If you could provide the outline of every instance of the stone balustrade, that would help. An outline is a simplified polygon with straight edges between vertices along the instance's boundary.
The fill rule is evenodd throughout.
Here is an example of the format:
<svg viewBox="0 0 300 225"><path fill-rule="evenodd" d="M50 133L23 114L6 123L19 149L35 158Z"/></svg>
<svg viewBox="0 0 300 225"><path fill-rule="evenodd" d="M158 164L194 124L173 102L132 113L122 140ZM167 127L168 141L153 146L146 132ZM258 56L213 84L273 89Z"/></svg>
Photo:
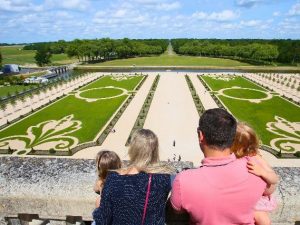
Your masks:
<svg viewBox="0 0 300 225"><path fill-rule="evenodd" d="M88 221L92 219L91 214L95 206L95 200L97 195L93 192L93 186L96 179L95 165L94 160L60 158L0 157L0 217L17 217L20 213L34 214L38 214L40 218L44 218L58 220L65 220L67 216L81 216L83 220ZM275 169L281 178L281 181L275 194L280 202L277 210L270 215L274 224L293 224L300 219L300 168L276 167ZM192 163L184 162L172 162L173 166L179 170L192 167Z"/></svg>

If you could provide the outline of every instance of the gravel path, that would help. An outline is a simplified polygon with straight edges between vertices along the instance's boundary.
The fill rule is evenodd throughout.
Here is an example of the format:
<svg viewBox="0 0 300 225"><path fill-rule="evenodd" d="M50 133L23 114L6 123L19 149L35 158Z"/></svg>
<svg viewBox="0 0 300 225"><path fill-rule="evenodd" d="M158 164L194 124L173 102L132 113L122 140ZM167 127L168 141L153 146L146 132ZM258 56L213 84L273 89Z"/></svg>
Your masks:
<svg viewBox="0 0 300 225"><path fill-rule="evenodd" d="M183 73L177 74L173 72L163 72L157 87L144 127L153 130L158 135L160 143L160 156L161 160L174 160L192 161L195 165L199 165L203 155L199 147L198 143L196 130L199 117L197 112Z"/></svg>
<svg viewBox="0 0 300 225"><path fill-rule="evenodd" d="M193 84L200 99L203 105L206 110L214 108L218 108L217 104L215 102L208 91L205 88L198 78L196 74L190 74L189 76Z"/></svg>

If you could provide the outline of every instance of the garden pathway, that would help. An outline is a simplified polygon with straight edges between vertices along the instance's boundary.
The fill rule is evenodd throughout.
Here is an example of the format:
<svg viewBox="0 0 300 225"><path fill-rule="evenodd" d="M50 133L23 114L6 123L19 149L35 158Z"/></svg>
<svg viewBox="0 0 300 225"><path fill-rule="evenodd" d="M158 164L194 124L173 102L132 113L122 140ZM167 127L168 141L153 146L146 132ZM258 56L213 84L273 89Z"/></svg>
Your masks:
<svg viewBox="0 0 300 225"><path fill-rule="evenodd" d="M161 76L156 90L154 96L144 127L153 130L159 138L160 146L160 159L165 161L166 160L176 161L180 159L184 161L192 161L195 165L199 165L203 156L198 144L198 142L196 130L199 118L196 109L183 73L167 72L162 72Z"/></svg>
<svg viewBox="0 0 300 225"><path fill-rule="evenodd" d="M217 104L215 102L208 91L205 88L198 78L196 74L190 74L189 76L200 99L205 109L206 110L214 108L218 108Z"/></svg>

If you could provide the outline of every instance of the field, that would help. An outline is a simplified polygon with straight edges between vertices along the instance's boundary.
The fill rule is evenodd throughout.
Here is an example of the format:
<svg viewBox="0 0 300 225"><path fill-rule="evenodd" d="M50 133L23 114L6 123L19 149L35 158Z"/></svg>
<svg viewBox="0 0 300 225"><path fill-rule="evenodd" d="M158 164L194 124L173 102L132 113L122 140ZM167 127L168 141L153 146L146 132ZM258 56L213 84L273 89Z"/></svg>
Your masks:
<svg viewBox="0 0 300 225"><path fill-rule="evenodd" d="M104 76L96 81L78 90L73 92L60 100L49 106L14 124L0 132L0 148L20 149L19 153L29 153L33 148L36 150L46 150L53 149L57 151L70 149L80 144L92 141L99 136L100 131L130 94L141 81L144 76L133 76L129 77L119 76Z"/></svg>
<svg viewBox="0 0 300 225"><path fill-rule="evenodd" d="M4 47L0 47L0 51L3 59L2 64L15 64L22 65L31 64L35 64L35 58L34 60L35 52L37 51L31 50L22 50L23 46L8 46ZM66 64L70 63L78 61L77 60L73 58L71 59L65 54L53 54L51 60L52 64L55 65Z"/></svg>
<svg viewBox="0 0 300 225"><path fill-rule="evenodd" d="M249 64L233 60L227 59L214 58L202 57L184 56L172 55L163 54L159 56L147 57L132 58L126 59L114 60L101 63L93 64L91 65L100 66L134 66L132 65L139 66L221 66L225 67L240 66L248 66Z"/></svg>
<svg viewBox="0 0 300 225"><path fill-rule="evenodd" d="M282 153L294 153L300 149L299 123L300 121L300 107L280 97L277 93L271 92L249 81L242 77L230 75L221 77L217 75L212 76L201 76L202 79L208 84L212 91L221 101L238 120L246 122L253 127L258 134L263 144L269 146L278 151L282 150Z"/></svg>

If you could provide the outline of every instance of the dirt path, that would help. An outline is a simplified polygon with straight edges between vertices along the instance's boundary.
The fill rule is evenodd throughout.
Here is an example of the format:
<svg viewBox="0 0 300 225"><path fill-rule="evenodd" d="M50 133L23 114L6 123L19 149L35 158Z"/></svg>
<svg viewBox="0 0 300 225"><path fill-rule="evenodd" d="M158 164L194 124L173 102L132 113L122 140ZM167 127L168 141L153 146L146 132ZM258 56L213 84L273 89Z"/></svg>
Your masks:
<svg viewBox="0 0 300 225"><path fill-rule="evenodd" d="M176 55L176 54L173 49L171 42L170 41L167 49L167 54L173 56L171 55Z"/></svg>

